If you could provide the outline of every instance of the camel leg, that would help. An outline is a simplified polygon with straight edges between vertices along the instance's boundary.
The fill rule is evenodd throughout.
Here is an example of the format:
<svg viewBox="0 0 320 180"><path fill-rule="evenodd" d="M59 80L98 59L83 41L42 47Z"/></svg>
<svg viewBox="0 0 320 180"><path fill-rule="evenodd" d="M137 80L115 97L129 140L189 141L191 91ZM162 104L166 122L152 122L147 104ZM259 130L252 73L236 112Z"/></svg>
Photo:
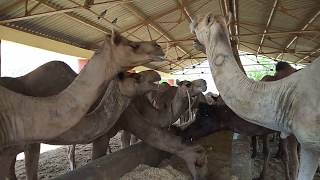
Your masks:
<svg viewBox="0 0 320 180"><path fill-rule="evenodd" d="M288 140L288 148L289 158L290 166L289 164L290 176L290 180L295 180L297 179L299 163L298 152L298 143L296 139L296 138L292 135L287 138Z"/></svg>
<svg viewBox="0 0 320 180"><path fill-rule="evenodd" d="M300 163L301 163L299 169L298 180L312 180L316 171L318 163L320 156L320 152L314 151L315 150L306 149L301 143L301 153L300 158L301 156Z"/></svg>
<svg viewBox="0 0 320 180"><path fill-rule="evenodd" d="M191 173L196 180L203 179L205 178L206 170L206 163L207 163L206 159L205 150L200 146L189 146L182 143L182 139L163 129L156 127L146 122L148 121L141 119L144 117L136 118L131 116L126 118L128 122L124 128L129 131L148 144L158 149L174 154L183 159L186 163Z"/></svg>
<svg viewBox="0 0 320 180"><path fill-rule="evenodd" d="M283 146L284 148L283 142L284 140L280 138L279 137L279 141L278 150L275 156L275 158L279 159L282 158L284 152L283 151ZM278 137L278 132L277 135Z"/></svg>
<svg viewBox="0 0 320 180"><path fill-rule="evenodd" d="M10 168L10 171L7 177L8 179L9 180L17 180L17 178L15 172L16 157L15 156L12 160Z"/></svg>
<svg viewBox="0 0 320 180"><path fill-rule="evenodd" d="M267 174L268 166L270 159L270 151L269 140L268 135L263 135L263 146L264 162L263 169L260 175L260 179L264 179L266 174Z"/></svg>
<svg viewBox="0 0 320 180"><path fill-rule="evenodd" d="M252 147L252 153L251 158L254 159L256 157L257 153L257 136L253 136L251 137L252 139L251 143Z"/></svg>
<svg viewBox="0 0 320 180"><path fill-rule="evenodd" d="M121 138L122 148L125 148L130 146L131 134L130 132L123 130L121 134Z"/></svg>
<svg viewBox="0 0 320 180"><path fill-rule="evenodd" d="M40 153L40 144L38 143L36 144L30 144L25 146L24 155L25 153L25 160L26 176L28 180L37 180L38 178L38 174L37 176L38 170L38 165Z"/></svg>
<svg viewBox="0 0 320 180"><path fill-rule="evenodd" d="M15 159L17 154L22 151L19 150L14 148L9 148L2 150L0 153L0 162L1 166L0 171L0 179L3 180L10 175L10 167L11 169L13 159Z"/></svg>
<svg viewBox="0 0 320 180"><path fill-rule="evenodd" d="M108 134L104 135L98 138L93 141L92 158L92 160L94 160L103 156L106 155L108 148L110 149L109 144L110 139L108 135L106 135Z"/></svg>
<svg viewBox="0 0 320 180"><path fill-rule="evenodd" d="M72 171L76 169L75 153L76 145L77 144L72 144L74 145L70 145L68 148L68 159L71 172Z"/></svg>
<svg viewBox="0 0 320 180"><path fill-rule="evenodd" d="M288 145L288 140L286 139L282 139L280 140L281 142L281 147L279 147L279 149L281 148L281 157L284 167L285 172L285 176L286 180L290 180L289 162L289 158Z"/></svg>

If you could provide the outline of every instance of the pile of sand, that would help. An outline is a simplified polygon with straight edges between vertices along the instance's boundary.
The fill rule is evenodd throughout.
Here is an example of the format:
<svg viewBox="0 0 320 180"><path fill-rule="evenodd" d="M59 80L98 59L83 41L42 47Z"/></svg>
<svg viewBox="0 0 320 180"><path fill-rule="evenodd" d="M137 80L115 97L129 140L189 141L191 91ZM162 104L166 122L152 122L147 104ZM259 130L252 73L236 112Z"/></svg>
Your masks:
<svg viewBox="0 0 320 180"><path fill-rule="evenodd" d="M142 164L142 165L137 166L134 170L126 174L119 179L122 180L151 180L149 179L156 180L191 180L191 177L175 169L170 165L168 165L164 167L159 168L155 167L151 167L147 165Z"/></svg>

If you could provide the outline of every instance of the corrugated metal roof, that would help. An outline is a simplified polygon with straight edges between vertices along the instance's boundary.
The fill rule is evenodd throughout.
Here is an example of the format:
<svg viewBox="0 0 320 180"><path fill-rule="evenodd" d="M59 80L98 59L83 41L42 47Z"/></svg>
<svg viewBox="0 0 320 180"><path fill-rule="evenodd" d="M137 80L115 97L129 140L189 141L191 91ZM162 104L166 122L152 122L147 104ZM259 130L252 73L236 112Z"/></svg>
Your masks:
<svg viewBox="0 0 320 180"><path fill-rule="evenodd" d="M165 50L170 49L167 53L168 62L159 63L151 63L146 66L166 72L174 71L204 61L205 55L192 48L192 40L194 36L190 34L188 18L181 8L182 0L108 0L94 0L96 4L87 9L83 7L84 0L28 0L28 11L33 11L26 15L25 0L0 0L0 21L14 18L27 16L27 18L9 22L1 22L0 24L13 28L86 48L101 41L106 33L110 32L114 27L130 39L138 41L149 40L156 40ZM298 62L306 56L320 48L320 17L315 15L320 12L320 4L318 0L279 0L278 4L267 32L283 32L283 33L266 35L260 53L272 58L276 57L282 52L286 52L277 58L294 62ZM239 23L239 44L240 50L256 54L272 8L274 1L254 0L239 0ZM206 0L183 0L186 10L191 16L213 12L218 15L222 13L220 1ZM300 34L284 33L289 31L299 31L314 17L313 21L305 30L317 31ZM310 63L320 52L320 51L303 61L303 63ZM298 36L288 50L284 49L297 34ZM98 20L98 15L107 9L106 15ZM118 19L116 24L110 24L116 18ZM36 14L41 14L37 18Z"/></svg>

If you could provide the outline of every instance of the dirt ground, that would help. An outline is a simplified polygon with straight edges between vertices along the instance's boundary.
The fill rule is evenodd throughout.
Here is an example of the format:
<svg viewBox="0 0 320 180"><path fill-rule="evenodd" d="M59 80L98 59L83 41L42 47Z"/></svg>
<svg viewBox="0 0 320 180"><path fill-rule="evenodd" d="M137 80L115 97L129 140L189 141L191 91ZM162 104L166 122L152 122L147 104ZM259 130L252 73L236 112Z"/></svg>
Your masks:
<svg viewBox="0 0 320 180"><path fill-rule="evenodd" d="M285 177L284 166L281 160L274 157L278 149L277 143L276 142L272 142L270 143L271 149L271 157L269 165L269 170L267 173L267 178L266 176L265 180L285 180ZM259 152L257 155L257 159L256 157L253 161L254 166L253 173L253 177L259 177L260 172L262 171L263 165L263 159L262 146L260 142L259 144ZM314 179L315 180L320 180L320 176L317 174Z"/></svg>
<svg viewBox="0 0 320 180"><path fill-rule="evenodd" d="M64 147L54 150L46 152L40 155L39 170L39 179L44 180L51 179L65 173L70 170L69 165L67 158L67 151L68 147L64 145ZM271 158L270 169L266 180L284 180L284 172L282 163L279 159ZM77 145L76 152L76 157L77 167L81 167L91 160L91 144L89 145ZM253 176L258 177L261 171L263 163L263 156L260 150L255 160L253 160L254 167L253 170ZM19 180L25 180L25 174L24 161L19 159L16 164L16 173ZM119 150L121 146L120 143L120 138L119 134L111 140L110 145L113 152ZM183 161L174 158L173 167L185 172L186 172L186 168L184 165ZM276 143L271 143L272 147L271 152L273 157L277 150ZM320 176L316 176L314 180L320 180ZM173 164L164 161L163 164Z"/></svg>
<svg viewBox="0 0 320 180"><path fill-rule="evenodd" d="M42 180L47 180L52 179L69 171L70 171L69 163L67 158L67 154L68 146L63 146L63 147L50 151L45 152L40 155L38 177ZM91 149L92 145L91 144L87 145L76 145L76 161L77 167L81 167L91 160ZM16 175L19 180L24 180L26 179L25 175L25 171L24 160L19 160L16 164ZM120 134L118 134L110 140L110 146L113 152L118 151L121 147L120 138Z"/></svg>

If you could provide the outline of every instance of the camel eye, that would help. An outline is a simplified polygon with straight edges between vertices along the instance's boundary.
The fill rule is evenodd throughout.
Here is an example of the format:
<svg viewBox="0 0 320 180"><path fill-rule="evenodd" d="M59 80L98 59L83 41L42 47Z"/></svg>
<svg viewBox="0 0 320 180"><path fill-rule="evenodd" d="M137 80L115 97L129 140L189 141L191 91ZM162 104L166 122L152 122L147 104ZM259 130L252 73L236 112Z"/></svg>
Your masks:
<svg viewBox="0 0 320 180"><path fill-rule="evenodd" d="M138 49L140 46L140 44L137 44L133 43L135 44L130 44L129 46L134 49Z"/></svg>
<svg viewBox="0 0 320 180"><path fill-rule="evenodd" d="M158 44L156 43L153 45L157 48L161 48L162 47Z"/></svg>
<svg viewBox="0 0 320 180"><path fill-rule="evenodd" d="M190 88L191 86L191 84L189 83L185 85L187 86L186 87Z"/></svg>

